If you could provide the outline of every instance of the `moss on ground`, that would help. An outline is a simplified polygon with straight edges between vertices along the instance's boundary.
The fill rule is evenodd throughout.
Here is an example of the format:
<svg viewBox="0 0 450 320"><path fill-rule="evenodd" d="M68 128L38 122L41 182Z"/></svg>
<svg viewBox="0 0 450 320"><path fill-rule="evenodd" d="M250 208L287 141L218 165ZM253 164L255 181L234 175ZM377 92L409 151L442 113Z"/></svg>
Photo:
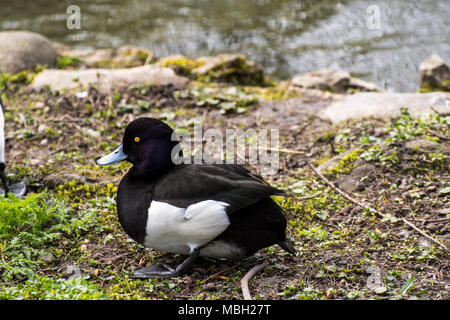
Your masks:
<svg viewBox="0 0 450 320"><path fill-rule="evenodd" d="M401 223L399 218L407 218L439 241L448 242L450 155L438 149L449 144L440 137L449 137L450 117L436 114L416 119L411 118L406 109L393 120L372 119L330 127L312 116L304 119L310 124L299 133L286 124L290 118L274 117L274 125L280 128L281 148L299 150L306 148L316 166L339 153L355 150L339 162L330 179L345 178L360 164L371 163L376 170L363 189L351 195L386 213L387 219L382 220L369 210L354 206L313 174L305 164L303 156L280 153L280 169L277 175L268 177L271 183L289 192L290 197L273 197L284 208L288 221L288 236L295 244L299 254L292 256L275 246L260 251L256 256L240 261L198 261L191 274L173 279L136 280L129 278L133 270L159 260L176 266L184 257L146 249L129 239L121 228L116 216L115 197L118 183L130 166L125 163L107 167L98 167L94 160L118 146L126 123L139 116L152 116L190 132L192 119L204 113L205 126L250 128L256 124L255 111L264 109L264 101L298 97L283 89L196 84L188 90L170 87L129 88L106 95L91 88L85 98L70 93L30 92L25 85L27 81L12 81L9 76L2 86L2 97L5 103L8 174L9 181L26 180L30 193L25 200L0 197L0 207L17 221L4 220L0 226L0 299L241 299L240 278L256 263L265 258L271 263L251 281L253 296L260 299L448 299L448 252ZM419 139L432 141L437 149L408 148L408 143ZM223 102L235 104L234 112L221 112ZM79 267L79 277L74 280L65 280L74 275L67 272L75 267ZM255 172L259 167L249 166Z"/></svg>

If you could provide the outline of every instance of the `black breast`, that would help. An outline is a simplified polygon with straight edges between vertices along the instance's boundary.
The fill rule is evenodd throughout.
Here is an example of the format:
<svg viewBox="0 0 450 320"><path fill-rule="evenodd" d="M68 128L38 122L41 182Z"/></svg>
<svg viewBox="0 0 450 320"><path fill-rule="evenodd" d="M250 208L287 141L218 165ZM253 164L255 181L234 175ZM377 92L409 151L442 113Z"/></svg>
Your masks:
<svg viewBox="0 0 450 320"><path fill-rule="evenodd" d="M120 223L124 230L131 238L139 243L143 243L145 239L145 231L149 208L152 200L152 192L153 184L144 182L132 175L130 170L120 182L117 195L117 210Z"/></svg>

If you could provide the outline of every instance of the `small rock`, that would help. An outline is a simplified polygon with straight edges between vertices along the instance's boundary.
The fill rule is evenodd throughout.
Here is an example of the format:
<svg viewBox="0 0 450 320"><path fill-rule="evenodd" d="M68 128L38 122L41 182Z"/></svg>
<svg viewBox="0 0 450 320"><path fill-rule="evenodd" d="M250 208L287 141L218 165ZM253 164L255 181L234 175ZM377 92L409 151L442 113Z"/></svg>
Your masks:
<svg viewBox="0 0 450 320"><path fill-rule="evenodd" d="M82 273L80 268L78 266L74 265L69 265L66 269L62 274L62 276L68 280L78 279L82 277Z"/></svg>
<svg viewBox="0 0 450 320"><path fill-rule="evenodd" d="M45 254L41 257L43 262L44 262L48 264L54 261L54 258L52 254L48 253L49 254Z"/></svg>
<svg viewBox="0 0 450 320"><path fill-rule="evenodd" d="M315 71L294 77L291 81L291 86L311 89L328 90L337 93L346 93L350 90L365 91L383 91L378 86L372 83L364 81L360 79L352 77L348 72L339 70L325 69Z"/></svg>
<svg viewBox="0 0 450 320"><path fill-rule="evenodd" d="M441 215L450 214L450 207L448 208L443 208L436 211L437 213Z"/></svg>
<svg viewBox="0 0 450 320"><path fill-rule="evenodd" d="M94 130L90 128L83 128L85 127L81 128L81 131L87 135L88 135L94 138L99 138L101 134L100 133L99 131Z"/></svg>
<svg viewBox="0 0 450 320"><path fill-rule="evenodd" d="M48 126L44 124L40 124L38 128L38 134L46 133L45 132L47 128L48 130Z"/></svg>
<svg viewBox="0 0 450 320"><path fill-rule="evenodd" d="M417 245L425 248L429 248L430 246L430 242L426 239L422 237L417 240Z"/></svg>
<svg viewBox="0 0 450 320"><path fill-rule="evenodd" d="M437 231L440 227L440 225L436 223L431 223L427 225L426 224L426 229L430 230L431 231Z"/></svg>
<svg viewBox="0 0 450 320"><path fill-rule="evenodd" d="M39 101L35 103L35 107L37 108L41 108L45 107L45 103L41 101Z"/></svg>
<svg viewBox="0 0 450 320"><path fill-rule="evenodd" d="M340 188L347 192L362 191L366 188L369 182L372 181L374 175L376 171L375 167L371 164L363 163L354 168L349 174L341 174L338 179L337 182Z"/></svg>
<svg viewBox="0 0 450 320"><path fill-rule="evenodd" d="M202 286L202 290L207 291L215 291L217 289L216 284L211 282L212 283L207 283Z"/></svg>
<svg viewBox="0 0 450 320"><path fill-rule="evenodd" d="M192 277L188 276L185 276L183 279L183 283L189 286L193 282Z"/></svg>
<svg viewBox="0 0 450 320"><path fill-rule="evenodd" d="M88 97L89 92L86 90L84 91L80 91L75 93L75 95L77 98L82 99Z"/></svg>
<svg viewBox="0 0 450 320"><path fill-rule="evenodd" d="M202 57L195 60L203 65L192 70L192 73L198 77L199 76L209 77L211 81L225 82L242 85L260 85L264 83L264 77L263 68L257 64L246 59L244 55L238 54L219 54L221 55L210 57Z"/></svg>
<svg viewBox="0 0 450 320"><path fill-rule="evenodd" d="M433 54L426 59L421 63L419 68L420 78L420 90L435 90L450 91L450 70L448 66L442 58L435 54Z"/></svg>

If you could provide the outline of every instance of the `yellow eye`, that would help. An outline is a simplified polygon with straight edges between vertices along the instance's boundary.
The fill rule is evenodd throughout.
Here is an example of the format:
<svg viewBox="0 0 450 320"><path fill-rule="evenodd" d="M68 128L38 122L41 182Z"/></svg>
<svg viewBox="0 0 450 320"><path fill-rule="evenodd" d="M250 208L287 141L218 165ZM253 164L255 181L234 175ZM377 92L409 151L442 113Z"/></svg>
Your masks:
<svg viewBox="0 0 450 320"><path fill-rule="evenodd" d="M140 141L140 138L139 137L135 137L134 140L136 143Z"/></svg>

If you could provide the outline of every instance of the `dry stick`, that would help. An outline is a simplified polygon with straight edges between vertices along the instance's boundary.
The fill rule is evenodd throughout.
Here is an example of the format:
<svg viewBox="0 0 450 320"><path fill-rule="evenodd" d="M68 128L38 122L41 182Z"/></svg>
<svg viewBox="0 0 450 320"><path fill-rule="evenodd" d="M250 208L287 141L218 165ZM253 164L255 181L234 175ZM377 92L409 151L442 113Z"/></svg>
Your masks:
<svg viewBox="0 0 450 320"><path fill-rule="evenodd" d="M249 280L256 274L261 271L267 266L268 262L264 261L263 263L255 266L250 269L244 276L241 280L241 286L244 299L245 300L252 300L252 297L250 293L249 286Z"/></svg>
<svg viewBox="0 0 450 320"><path fill-rule="evenodd" d="M299 197L293 196L291 197L297 200L305 200L314 198L322 194L322 192L320 191L315 194L307 196Z"/></svg>
<svg viewBox="0 0 450 320"><path fill-rule="evenodd" d="M277 152L293 154L304 155L307 153L304 151L300 151L288 149L271 148L259 146L258 148L264 150L272 151Z"/></svg>
<svg viewBox="0 0 450 320"><path fill-rule="evenodd" d="M224 268L224 269L207 277L207 278L203 280L205 282L218 276L228 271L229 270L234 269L242 264L242 261L232 266Z"/></svg>
<svg viewBox="0 0 450 320"><path fill-rule="evenodd" d="M450 141L450 138L448 137L443 136L434 131L430 129L429 128L429 132L433 135L437 137L441 140L446 141Z"/></svg>
<svg viewBox="0 0 450 320"><path fill-rule="evenodd" d="M325 182L334 190L340 194L345 198L351 202L359 206L373 211L382 218L386 218L386 215L375 209L358 201L347 194L338 188L330 181L321 174L312 164L308 159L306 161L311 170ZM405 218L401 218L402 222L415 229L419 233L431 241L437 244L443 248L447 251L450 251L444 244L438 241L432 237L428 235L423 231Z"/></svg>
<svg viewBox="0 0 450 320"><path fill-rule="evenodd" d="M441 112L437 110L433 107L430 108L440 116L445 116L450 115L450 113L446 112Z"/></svg>

